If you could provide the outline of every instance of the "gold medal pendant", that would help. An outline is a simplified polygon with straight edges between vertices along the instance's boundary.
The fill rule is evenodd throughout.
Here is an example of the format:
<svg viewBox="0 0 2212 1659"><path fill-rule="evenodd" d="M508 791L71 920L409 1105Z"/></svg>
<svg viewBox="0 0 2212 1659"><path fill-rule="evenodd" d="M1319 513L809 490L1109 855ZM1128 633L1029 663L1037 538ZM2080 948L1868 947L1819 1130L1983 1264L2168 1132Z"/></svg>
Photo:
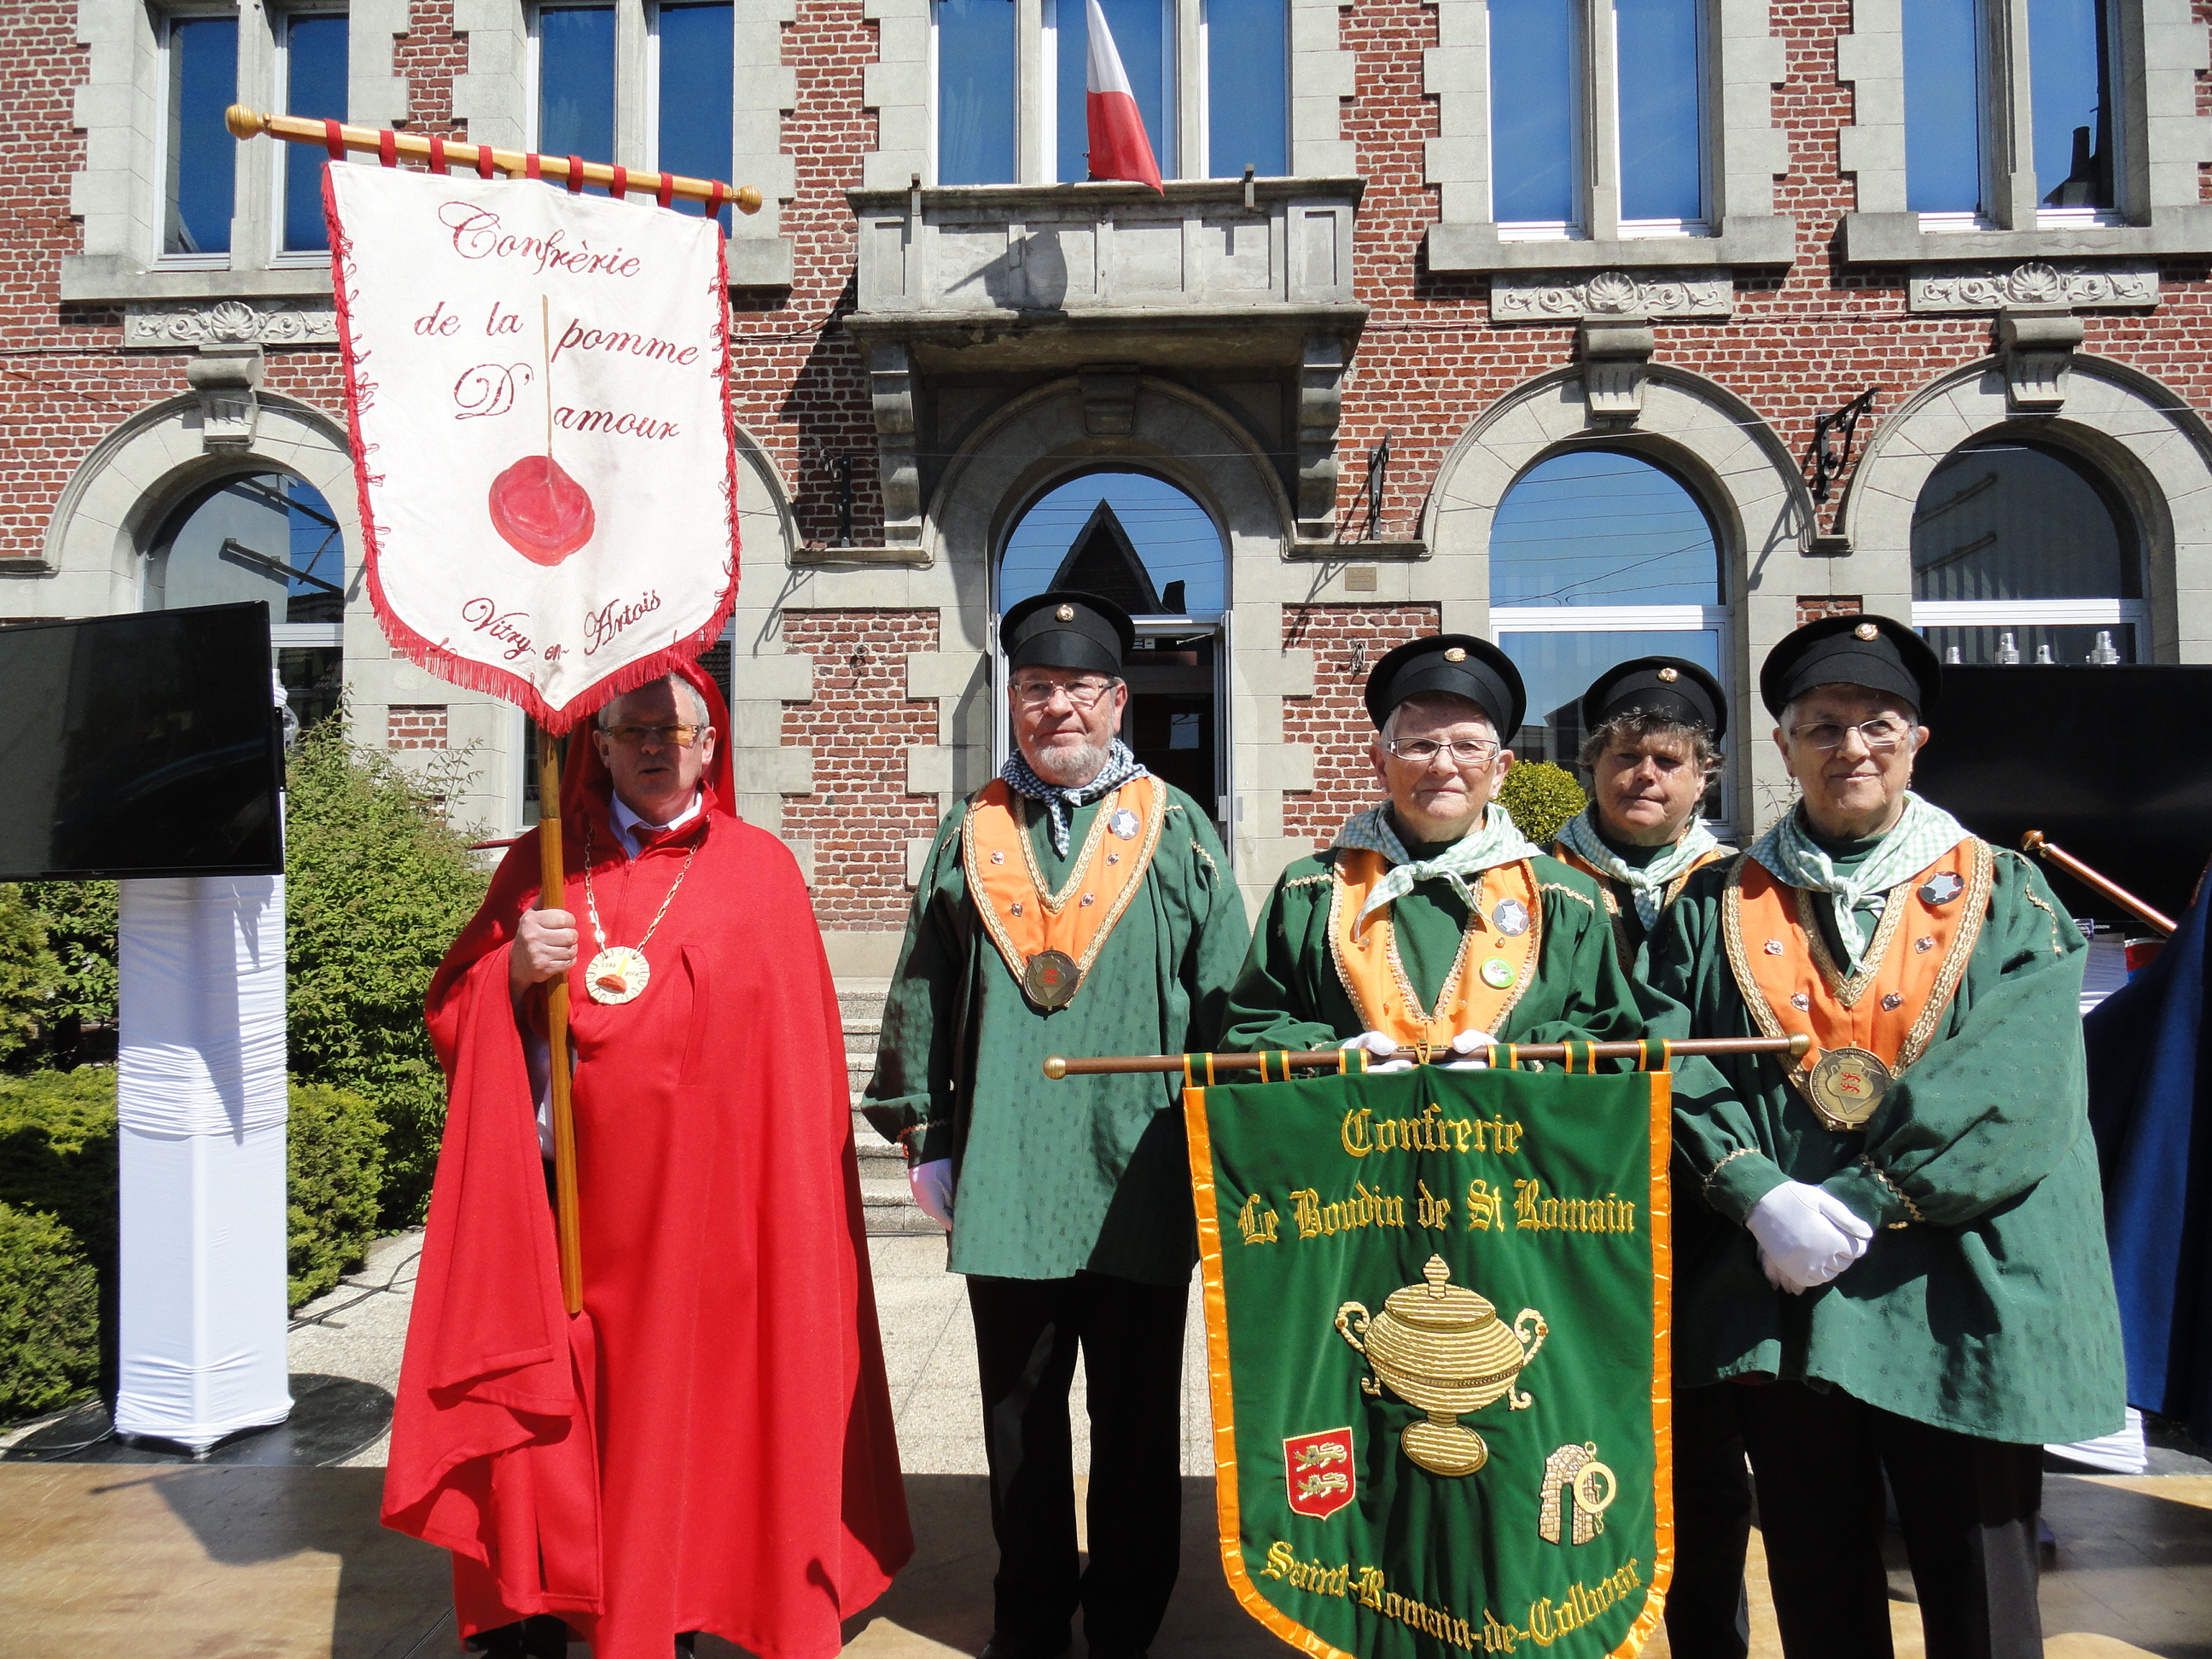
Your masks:
<svg viewBox="0 0 2212 1659"><path fill-rule="evenodd" d="M586 968L586 988L593 1001L607 1005L622 1005L634 1000L647 988L650 975L649 963L641 951L628 946L616 945L601 950Z"/></svg>
<svg viewBox="0 0 2212 1659"><path fill-rule="evenodd" d="M1806 1091L1816 1112L1832 1131L1857 1130L1875 1113L1893 1080L1889 1069L1878 1056L1863 1049L1848 1046L1824 1051L1806 1083Z"/></svg>

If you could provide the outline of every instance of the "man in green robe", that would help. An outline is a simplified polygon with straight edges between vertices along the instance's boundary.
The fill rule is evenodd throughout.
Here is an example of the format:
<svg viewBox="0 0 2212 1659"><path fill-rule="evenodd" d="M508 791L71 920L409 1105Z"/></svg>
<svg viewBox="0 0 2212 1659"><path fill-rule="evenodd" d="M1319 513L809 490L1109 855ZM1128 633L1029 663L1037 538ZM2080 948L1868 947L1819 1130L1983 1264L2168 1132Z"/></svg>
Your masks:
<svg viewBox="0 0 2212 1659"><path fill-rule="evenodd" d="M1739 859L1695 873L1653 943L1652 974L1701 1038L1810 1032L1817 1047L1802 1065L1755 1056L1717 1061L1723 1088L1677 1092L1677 1377L1691 1389L1723 1389L1750 1453L1778 1618L1790 1659L1879 1659L1892 1650L1881 1545L1884 1475L1896 1500L1930 1658L2043 1654L2036 1598L2041 1446L2111 1432L2124 1414L2118 1324L2089 1129L2078 1005L2084 943L2035 870L2018 854L1990 848L1907 787L1942 677L1935 655L1911 629L1885 617L1840 617L1809 623L1778 646L1763 668L1760 690L1802 800Z"/></svg>
<svg viewBox="0 0 2212 1659"><path fill-rule="evenodd" d="M871 1122L907 1149L916 1201L950 1230L950 1270L965 1274L977 1343L999 1566L989 1659L1046 1659L1066 1650L1079 1607L1091 1655L1113 1659L1143 1654L1158 1627L1176 1576L1180 1536L1180 1391L1184 1312L1197 1248L1176 1079L1158 1073L1044 1079L1045 1057L1183 1052L1212 1046L1249 933L1243 909L1209 817L1191 798L1146 773L1116 736L1129 696L1120 672L1134 630L1117 607L1085 593L1049 592L1012 607L1001 620L1016 753L994 783L946 816L923 868L884 1016L877 1067L863 1103ZM1092 1451L1086 1569L1077 1553L1067 1396L1079 1348L1085 1364Z"/></svg>
<svg viewBox="0 0 2212 1659"><path fill-rule="evenodd" d="M1365 684L1365 706L1377 729L1369 757L1389 800L1350 818L1328 852L1292 863L1275 884L1232 995L1224 1049L1304 1049L1357 1044L1378 1055L1421 1042L1462 1054L1494 1042L1631 1041L1644 1036L1642 1016L1615 954L1612 928L1594 883L1527 842L1494 796L1514 757L1500 739L1517 729L1526 708L1520 674L1498 648L1473 635L1443 635L1414 640L1381 658Z"/></svg>

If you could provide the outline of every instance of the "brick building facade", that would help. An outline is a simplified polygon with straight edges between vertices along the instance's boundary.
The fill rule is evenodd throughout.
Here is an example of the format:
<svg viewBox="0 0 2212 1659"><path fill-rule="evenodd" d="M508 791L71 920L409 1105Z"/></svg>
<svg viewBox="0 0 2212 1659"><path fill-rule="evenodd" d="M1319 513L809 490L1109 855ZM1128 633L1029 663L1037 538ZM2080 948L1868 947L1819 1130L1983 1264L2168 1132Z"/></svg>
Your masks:
<svg viewBox="0 0 2212 1659"><path fill-rule="evenodd" d="M1364 664L1423 629L1493 632L1549 673L1670 631L1710 652L1749 735L1759 657L1804 614L1861 607L1914 618L1971 660L2047 647L2163 662L2212 661L2212 3L2181 0L1116 0L1158 33L1166 190L1055 182L1067 145L1054 107L1053 0L745 0L707 20L728 55L727 176L762 185L770 205L732 227L731 264L746 553L727 659L742 807L799 851L842 970L885 972L919 854L944 807L990 775L1005 738L992 687L997 561L1030 503L1100 468L1150 474L1194 501L1219 538L1221 606L1146 624L1196 679L1237 875L1252 898L1366 798L1357 690ZM244 0L15 0L0 26L13 95L0 252L0 615L77 616L241 592L224 550L280 521L292 564L277 645L302 714L344 696L358 737L474 776L451 811L500 832L527 821L520 720L390 656L363 598L326 266L286 228L292 173L319 156L262 140L236 148L222 235L193 234L193 169L217 166L191 117L211 100L545 149L562 30L605 27L609 158L644 167L671 139L669 11L636 0L541 8L520 0L354 0L342 31L301 32L332 7ZM1678 493L1711 541L1710 593L1655 601L1618 567L1534 595L1523 578L1547 546L1531 477L1589 517L1593 466ZM2039 509L2106 514L2118 575L2002 562L1994 530L1942 547L1929 523ZM950 183L954 103L955 28L1005 45L1005 183ZM1747 831L1784 798L1771 753L1734 744L1723 815ZM1272 164L1223 165L1231 93L1280 131ZM2073 175L2053 185L2052 114L2063 95L2093 107ZM2089 92L2059 88L2062 9L2093 35ZM1558 173L1555 206L1523 212L1531 156ZM1653 216L1650 179L1667 165L1686 207ZM1960 456L2024 456L1968 478Z"/></svg>

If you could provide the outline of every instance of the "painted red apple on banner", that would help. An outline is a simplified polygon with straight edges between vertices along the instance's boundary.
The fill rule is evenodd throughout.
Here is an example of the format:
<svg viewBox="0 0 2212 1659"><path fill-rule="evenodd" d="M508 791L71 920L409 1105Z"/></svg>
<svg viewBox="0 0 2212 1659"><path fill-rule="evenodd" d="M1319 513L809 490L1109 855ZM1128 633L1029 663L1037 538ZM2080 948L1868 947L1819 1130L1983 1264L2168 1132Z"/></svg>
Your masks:
<svg viewBox="0 0 2212 1659"><path fill-rule="evenodd" d="M503 539L525 557L541 566L556 566L591 540L597 519L589 494L550 455L524 457L499 474L491 486L489 506L493 524Z"/></svg>

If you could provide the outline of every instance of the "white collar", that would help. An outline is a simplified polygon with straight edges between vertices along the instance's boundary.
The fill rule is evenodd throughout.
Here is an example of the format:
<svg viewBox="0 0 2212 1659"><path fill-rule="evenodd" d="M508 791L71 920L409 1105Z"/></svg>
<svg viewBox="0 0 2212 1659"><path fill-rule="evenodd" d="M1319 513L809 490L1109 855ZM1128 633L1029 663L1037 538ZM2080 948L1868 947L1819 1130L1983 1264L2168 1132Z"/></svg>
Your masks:
<svg viewBox="0 0 2212 1659"><path fill-rule="evenodd" d="M687 808L663 824L650 823L628 805L618 795L611 793L611 818L616 835L628 855L635 860L641 849L645 835L659 833L678 828L692 820L703 810L703 792L696 792Z"/></svg>

